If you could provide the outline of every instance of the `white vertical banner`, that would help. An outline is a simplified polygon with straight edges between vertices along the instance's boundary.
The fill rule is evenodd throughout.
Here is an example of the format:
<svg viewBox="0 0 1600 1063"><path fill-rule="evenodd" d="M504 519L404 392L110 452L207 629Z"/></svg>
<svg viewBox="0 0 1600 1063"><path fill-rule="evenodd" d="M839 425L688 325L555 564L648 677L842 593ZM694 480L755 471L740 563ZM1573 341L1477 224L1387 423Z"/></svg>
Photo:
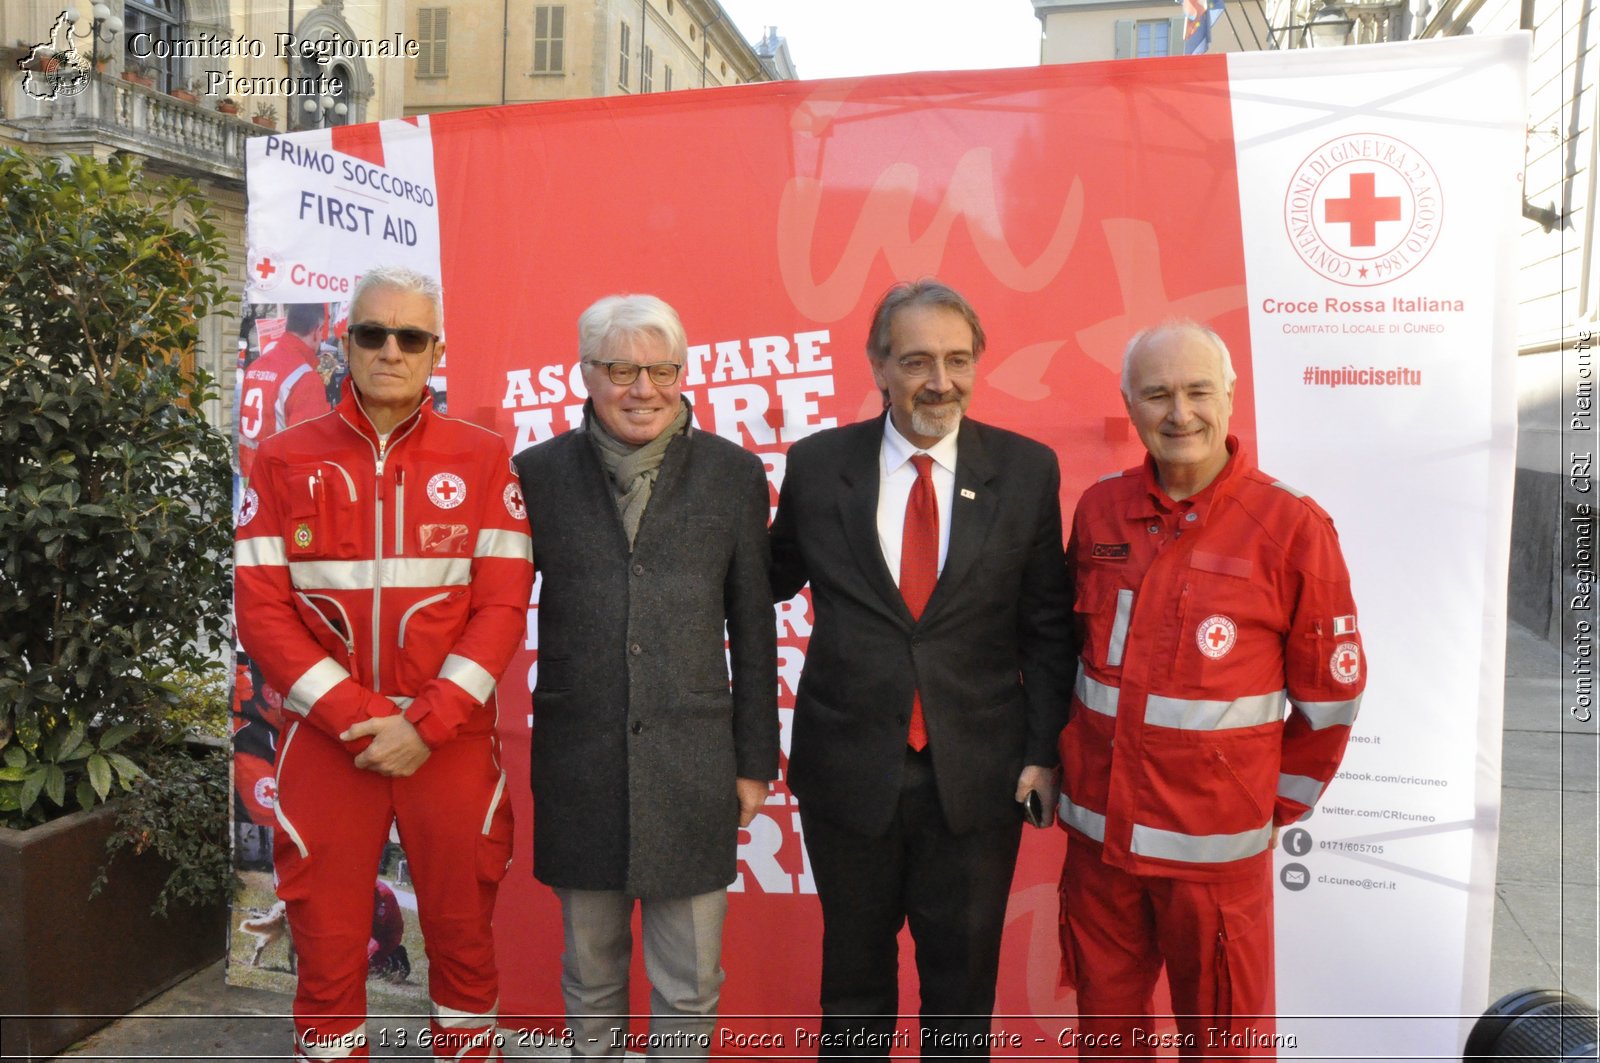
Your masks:
<svg viewBox="0 0 1600 1063"><path fill-rule="evenodd" d="M247 297L257 303L346 302L360 273L378 264L405 266L437 277L440 271L439 207L432 141L427 116L255 138L247 144L248 204Z"/></svg>
<svg viewBox="0 0 1600 1063"><path fill-rule="evenodd" d="M1334 517L1352 577L1371 676L1342 771L1306 819L1283 831L1276 857L1279 1033L1295 1035L1281 1056L1383 1059L1457 1056L1472 1018L1486 1005L1498 817L1506 584L1515 436L1515 247L1524 141L1527 35L1228 56L1243 224L1261 467L1315 497Z"/></svg>

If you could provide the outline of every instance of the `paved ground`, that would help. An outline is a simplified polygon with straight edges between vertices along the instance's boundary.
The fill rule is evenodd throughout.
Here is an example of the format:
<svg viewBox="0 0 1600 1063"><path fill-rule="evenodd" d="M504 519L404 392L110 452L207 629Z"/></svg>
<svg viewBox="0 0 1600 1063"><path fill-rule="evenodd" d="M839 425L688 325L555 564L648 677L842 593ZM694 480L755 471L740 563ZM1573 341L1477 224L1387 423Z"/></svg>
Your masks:
<svg viewBox="0 0 1600 1063"><path fill-rule="evenodd" d="M1597 815L1596 724L1581 725L1569 720L1561 698L1560 680L1563 663L1556 650L1515 625L1508 636L1501 829L1491 975L1491 999L1524 987L1563 988L1592 1004L1597 1001ZM72 1048L63 1058L113 1060L279 1059L292 1036L282 996L264 991L227 987L218 963ZM397 1050L377 1048L374 1058L407 1058Z"/></svg>

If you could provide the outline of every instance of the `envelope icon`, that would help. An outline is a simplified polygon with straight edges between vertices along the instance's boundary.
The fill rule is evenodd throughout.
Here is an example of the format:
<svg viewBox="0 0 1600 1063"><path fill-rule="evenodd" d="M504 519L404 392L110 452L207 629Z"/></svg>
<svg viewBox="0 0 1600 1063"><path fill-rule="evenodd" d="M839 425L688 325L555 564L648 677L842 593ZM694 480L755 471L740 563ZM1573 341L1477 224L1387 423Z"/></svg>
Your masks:
<svg viewBox="0 0 1600 1063"><path fill-rule="evenodd" d="M1306 883L1307 879L1307 875L1306 871L1299 869L1286 869L1284 875L1284 880L1286 884L1293 884L1302 885Z"/></svg>

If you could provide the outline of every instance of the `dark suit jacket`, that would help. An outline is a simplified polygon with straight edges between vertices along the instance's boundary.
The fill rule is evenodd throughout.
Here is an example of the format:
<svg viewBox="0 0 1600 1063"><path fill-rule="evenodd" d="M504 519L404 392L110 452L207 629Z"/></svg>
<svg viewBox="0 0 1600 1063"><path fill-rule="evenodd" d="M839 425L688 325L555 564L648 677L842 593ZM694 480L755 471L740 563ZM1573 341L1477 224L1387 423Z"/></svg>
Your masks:
<svg viewBox="0 0 1600 1063"><path fill-rule="evenodd" d="M1013 793L1024 765L1055 765L1057 736L1066 719L1074 670L1069 641L1070 602L1063 556L1058 462L1051 449L1026 437L964 419L960 427L947 561L921 620L913 622L878 544L876 518L883 417L810 436L791 447L772 535L774 595L782 601L810 582L815 617L795 709L788 783L804 808L861 834L885 832L896 808L913 695L920 688L941 805L951 830L958 833L1016 822L1019 812Z"/></svg>
<svg viewBox="0 0 1600 1063"><path fill-rule="evenodd" d="M734 879L739 816L734 778L773 779L778 761L775 627L767 575L768 486L760 459L716 435L692 429L669 444L631 553L602 467L588 434L573 430L516 456L542 587L536 609L538 652L531 759L535 875L554 887L623 891L639 897L685 897L723 887Z"/></svg>

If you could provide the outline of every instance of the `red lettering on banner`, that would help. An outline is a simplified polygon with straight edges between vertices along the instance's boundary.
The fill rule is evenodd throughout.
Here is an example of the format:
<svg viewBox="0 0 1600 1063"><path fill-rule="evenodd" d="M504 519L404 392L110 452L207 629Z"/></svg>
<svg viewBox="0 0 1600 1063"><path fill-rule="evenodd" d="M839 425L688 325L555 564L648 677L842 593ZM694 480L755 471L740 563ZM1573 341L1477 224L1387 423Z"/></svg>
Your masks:
<svg viewBox="0 0 1600 1063"><path fill-rule="evenodd" d="M991 149L984 147L970 149L955 165L934 218L920 236L911 235L911 218L922 176L917 166L899 162L884 169L868 194L850 238L832 273L819 282L812 273L811 257L826 186L815 178L795 176L784 185L776 225L778 264L786 290L796 309L810 319L832 322L844 318L856 308L870 272L881 252L895 276L910 277L939 274L951 231L958 218L966 220L966 227L980 260L1003 286L1019 292L1038 292L1058 276L1075 246L1085 207L1082 180L1073 178L1049 243L1033 262L1025 265L1014 254L1004 234Z"/></svg>

